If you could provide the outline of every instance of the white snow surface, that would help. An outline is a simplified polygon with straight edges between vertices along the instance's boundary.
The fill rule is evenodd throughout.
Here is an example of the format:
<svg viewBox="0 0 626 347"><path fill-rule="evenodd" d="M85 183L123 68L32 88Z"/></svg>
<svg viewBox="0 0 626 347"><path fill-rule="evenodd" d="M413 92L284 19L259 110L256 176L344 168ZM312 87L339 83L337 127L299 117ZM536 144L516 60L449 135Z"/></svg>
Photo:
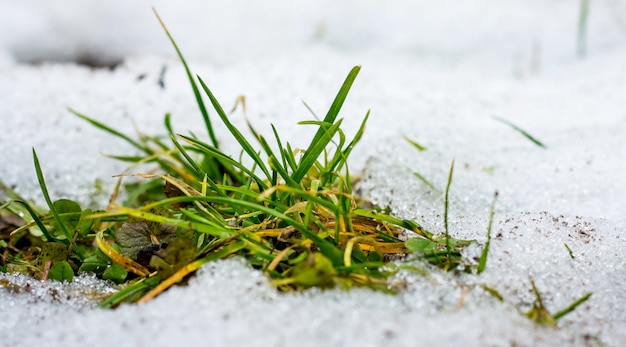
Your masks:
<svg viewBox="0 0 626 347"><path fill-rule="evenodd" d="M480 275L443 273L433 269L428 277L402 272L394 278L408 283L396 297L365 289L312 291L296 294L280 294L270 287L268 279L238 258L208 264L185 286L175 287L147 304L105 310L95 308L92 298L112 288L90 277L79 277L71 284L43 283L21 276L0 274L0 346L201 346L322 346L626 346L626 61L626 0L590 1L585 57L576 54L580 1L548 0L388 1L190 1L182 2L152 1L0 0L0 179L26 197L42 203L32 161L32 147L36 149L53 199L68 198L101 208L124 165L100 154L134 154L133 148L69 114L67 106L132 135L138 127L143 133L164 134L163 115L170 111L176 131L207 137L184 72L149 7L156 6L196 73L205 80L228 110L240 94L246 97L248 119L264 134L271 135L270 123L275 124L282 138L303 147L312 136L311 128L295 123L313 118L300 101L304 100L322 117L352 65L363 66L342 111L346 133L354 134L367 110L372 111L364 137L352 156L351 173L361 173L360 194L381 206L390 206L396 215L416 220L431 231L443 232L443 198L412 175L417 171L443 191L452 159L456 162L450 197L450 230L453 236L485 242L492 193L499 191L490 255L485 272ZM592 297L552 328L538 326L522 315L534 301L529 276L533 277L547 307L553 314L591 291ZM545 150L537 146L493 116L510 120L546 144ZM221 145L234 156L240 152L222 125L215 125ZM75 64L88 57L105 64L121 62L114 70ZM245 117L239 109L231 115L233 122L245 130ZM404 140L404 135L428 148L420 153ZM498 301L483 289L483 284L500 292L504 300ZM480 253L478 245L466 251L469 260ZM165 88L157 84L163 66ZM95 180L102 181L103 190L95 190Z"/></svg>

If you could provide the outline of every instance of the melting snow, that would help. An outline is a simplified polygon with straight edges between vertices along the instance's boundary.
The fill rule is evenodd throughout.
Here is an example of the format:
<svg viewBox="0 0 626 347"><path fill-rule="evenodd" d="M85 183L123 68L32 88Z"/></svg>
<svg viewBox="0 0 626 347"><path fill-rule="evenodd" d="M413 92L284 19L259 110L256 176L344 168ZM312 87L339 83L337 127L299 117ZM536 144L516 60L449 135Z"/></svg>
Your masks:
<svg viewBox="0 0 626 347"><path fill-rule="evenodd" d="M452 159L456 164L451 193L450 222L452 235L485 242L490 200L495 191L500 191L487 270L482 275L432 273L428 277L402 272L395 279L407 281L407 288L395 297L367 290L312 290L292 296L275 293L264 276L238 258L208 264L184 287L175 287L148 304L109 311L93 308L93 297L112 289L105 283L81 276L72 284L42 283L20 276L0 274L0 344L8 346L54 345L88 345L149 346L194 345L307 346L446 345L483 346L626 345L626 306L626 221L625 146L626 124L626 3L590 1L586 57L575 56L579 2L475 0L452 4L412 0L391 3L318 1L307 5L283 1L255 3L232 1L220 5L188 0L184 6L164 1L153 1L189 59L193 70L205 79L227 109L240 94L247 98L247 117L265 134L273 122L284 139L304 146L311 130L295 123L312 117L299 101L304 100L322 116L351 66L364 66L342 111L346 132L354 133L368 108L373 109L365 136L353 155L352 173L362 170L359 188L363 196L405 218L415 219L433 232L442 232L443 199L413 175L417 172L443 191ZM68 106L133 135L135 127L149 134L163 133L162 116L171 111L176 131L204 134L183 70L145 2L121 0L95 4L72 0L48 2L0 0L0 105L2 162L0 178L25 196L41 202L31 157L31 146L37 150L53 198L65 197L100 207L124 166L99 154L129 154L133 149L68 114ZM541 328L522 316L534 301L529 276L535 281L547 308L554 313L591 291L594 296L559 322L559 328ZM541 149L494 118L507 118L547 144ZM122 63L114 69L93 69L73 63L96 58L103 64ZM217 126L220 142L235 155L239 151L222 127ZM420 153L402 139L403 134L429 148ZM483 289L483 285L497 290L505 300L501 303ZM244 127L245 117L239 110L231 116L234 123ZM470 261L480 249L468 249ZM163 70L165 89L157 84Z"/></svg>

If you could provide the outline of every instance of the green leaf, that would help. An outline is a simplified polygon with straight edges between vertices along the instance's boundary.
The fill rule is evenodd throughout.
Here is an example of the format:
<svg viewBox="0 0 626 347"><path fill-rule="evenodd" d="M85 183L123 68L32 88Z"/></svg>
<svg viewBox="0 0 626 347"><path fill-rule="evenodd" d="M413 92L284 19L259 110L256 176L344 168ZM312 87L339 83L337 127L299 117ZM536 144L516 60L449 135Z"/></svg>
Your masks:
<svg viewBox="0 0 626 347"><path fill-rule="evenodd" d="M405 243L405 245L410 251L418 253L422 253L426 254L435 252L437 247L437 243L430 240L419 237L409 238Z"/></svg>
<svg viewBox="0 0 626 347"><path fill-rule="evenodd" d="M120 284L124 282L128 274L127 270L122 266L116 263L114 263L103 272L102 279L109 280L117 284Z"/></svg>
<svg viewBox="0 0 626 347"><path fill-rule="evenodd" d="M109 261L104 254L102 257L97 255L93 255L93 256L86 258L81 265L78 272L81 273L85 272L89 273L93 273L97 275L102 275L107 268Z"/></svg>
<svg viewBox="0 0 626 347"><path fill-rule="evenodd" d="M67 230L73 235L73 231L78 223L82 210L79 204L74 201L66 199L60 199L53 202L54 207L59 214ZM75 214L69 216L66 214Z"/></svg>
<svg viewBox="0 0 626 347"><path fill-rule="evenodd" d="M67 261L61 261L54 264L50 269L48 273L48 279L52 280L61 281L66 281L71 282L74 277L74 273L71 267Z"/></svg>
<svg viewBox="0 0 626 347"><path fill-rule="evenodd" d="M94 212L90 209L86 209L81 212L80 216L80 220L78 222L75 226L76 231L77 231L83 236L85 236L91 229L94 223L94 219L87 219L86 217L92 214Z"/></svg>
<svg viewBox="0 0 626 347"><path fill-rule="evenodd" d="M315 286L324 287L330 287L334 285L334 281L333 279L336 274L336 272L331 261L320 253L313 253L308 256L306 260L299 263L293 268L293 275L294 285L307 288Z"/></svg>
<svg viewBox="0 0 626 347"><path fill-rule="evenodd" d="M35 260L33 265L43 272L48 262L53 263L53 264L61 261L65 261L68 257L68 253L67 246L62 243L58 242L47 242L43 244L41 252Z"/></svg>

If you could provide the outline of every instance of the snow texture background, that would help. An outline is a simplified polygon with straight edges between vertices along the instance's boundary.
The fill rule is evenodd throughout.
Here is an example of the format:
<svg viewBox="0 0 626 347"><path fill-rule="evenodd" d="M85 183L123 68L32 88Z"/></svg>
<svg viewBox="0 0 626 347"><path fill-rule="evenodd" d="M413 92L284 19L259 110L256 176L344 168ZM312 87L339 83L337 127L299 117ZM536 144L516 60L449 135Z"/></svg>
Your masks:
<svg viewBox="0 0 626 347"><path fill-rule="evenodd" d="M185 287L176 287L146 305L122 307L112 312L92 308L93 302L83 300L84 292L103 293L111 288L86 276L71 284L40 283L20 276L0 274L0 279L14 284L0 291L0 346L54 345L145 346L195 345L300 346L458 345L469 346L621 346L626 344L626 239L626 140L626 1L590 1L585 57L576 54L580 1L549 0L391 1L263 1L188 1L183 4L164 1L0 1L0 179L26 197L41 201L30 153L36 148L53 198L68 198L101 207L124 165L100 154L133 154L133 149L69 114L67 106L133 135L136 128L151 134L164 134L163 115L170 111L177 132L205 134L183 69L149 8L155 5L196 73L203 77L227 110L240 94L246 96L247 114L237 111L230 117L244 129L246 116L266 135L274 123L282 138L303 147L313 134L296 122L312 118L300 101L305 100L318 115L324 115L349 69L356 64L363 67L341 113L347 134L354 134L367 110L372 110L366 133L353 155L350 171L361 174L360 194L382 206L390 206L399 217L415 219L434 232L443 232L443 198L412 175L417 171L442 191L452 159L457 163L451 193L451 234L485 242L489 206L494 190L500 192L487 271L479 276L432 273L428 278L401 272L397 279L408 281L407 289L395 297L366 290L313 290L295 295L279 295L268 284L268 280L238 258L209 264ZM521 315L534 301L528 276L533 277L549 310L556 312L590 291L591 299L560 321L557 328L540 328ZM493 119L495 115L517 124L548 145L540 149L511 128ZM236 156L238 147L221 126L216 126L222 146ZM404 135L429 148L420 153L402 139ZM500 303L480 287L491 286L505 297ZM87 61L116 68L92 68L79 64ZM164 89L157 83L164 67ZM575 258L571 260L564 243L572 249ZM481 249L468 249L469 259Z"/></svg>

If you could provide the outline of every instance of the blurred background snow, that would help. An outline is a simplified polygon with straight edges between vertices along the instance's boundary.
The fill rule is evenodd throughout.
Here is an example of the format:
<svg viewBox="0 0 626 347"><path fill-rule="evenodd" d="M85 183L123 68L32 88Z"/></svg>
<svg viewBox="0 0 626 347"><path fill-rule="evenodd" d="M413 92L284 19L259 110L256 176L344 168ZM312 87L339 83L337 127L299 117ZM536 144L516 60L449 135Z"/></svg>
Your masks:
<svg viewBox="0 0 626 347"><path fill-rule="evenodd" d="M318 115L323 115L351 66L364 66L342 111L346 131L353 134L368 108L372 110L366 133L353 158L352 173L362 172L361 192L376 203L391 206L397 215L418 220L434 232L441 232L443 199L413 176L417 171L443 190L451 159L456 160L451 207L453 234L484 241L489 202L494 191L500 191L492 256L486 272L479 277L442 275L427 280L409 276L408 291L394 298L364 290L312 292L294 296L277 296L257 274L238 261L214 263L187 287L173 290L148 305L111 312L69 310L62 326L45 318L63 311L67 304L0 292L0 314L8 318L0 327L0 339L16 346L44 342L143 345L146 330L163 346L175 343L201 344L205 337L220 345L288 345L297 339L304 345L413 345L417 342L468 346L626 345L625 281L626 169L626 0L590 0L585 57L577 54L580 0L348 1L156 1L0 0L0 179L25 196L41 202L31 159L31 147L37 149L53 198L67 197L100 207L124 165L102 157L100 153L129 154L133 149L68 114L68 106L133 135L135 126L145 133L163 133L162 116L171 111L176 131L202 133L201 120L181 66L150 8L157 8L196 73L203 77L228 110L240 94L247 98L247 116L264 134L274 122L283 138L304 146L311 130L295 123L312 117L300 102L304 99ZM527 275L534 277L547 305L557 311L588 292L595 292L591 300L563 320L559 329L537 329L518 313L533 301ZM491 117L508 118L548 145L541 149ZM502 305L477 288L478 283L498 289L507 299ZM234 143L218 124L218 137L225 149L238 154ZM429 148L419 153L402 139L403 134ZM232 115L233 122L244 127L245 117L239 110ZM470 291L462 307L456 306L465 289ZM563 242L573 249L576 259L569 258ZM28 309L17 314L12 310L27 303Z"/></svg>

